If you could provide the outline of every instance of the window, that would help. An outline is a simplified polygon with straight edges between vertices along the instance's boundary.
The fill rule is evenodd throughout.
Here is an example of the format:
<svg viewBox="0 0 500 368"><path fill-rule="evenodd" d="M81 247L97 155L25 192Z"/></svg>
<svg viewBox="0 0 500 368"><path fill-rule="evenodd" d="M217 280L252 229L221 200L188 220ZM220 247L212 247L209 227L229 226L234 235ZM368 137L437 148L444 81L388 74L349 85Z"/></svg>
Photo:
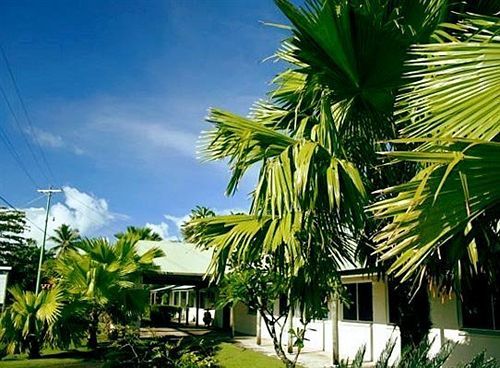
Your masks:
<svg viewBox="0 0 500 368"><path fill-rule="evenodd" d="M500 291L494 291L488 287L488 283L484 280L478 279L472 282L473 287L463 288L463 297L461 305L462 313L462 326L466 328L473 328L495 330L500 330Z"/></svg>
<svg viewBox="0 0 500 368"><path fill-rule="evenodd" d="M351 303L343 306L343 320L362 321L372 321L373 319L372 283L353 283L345 285Z"/></svg>

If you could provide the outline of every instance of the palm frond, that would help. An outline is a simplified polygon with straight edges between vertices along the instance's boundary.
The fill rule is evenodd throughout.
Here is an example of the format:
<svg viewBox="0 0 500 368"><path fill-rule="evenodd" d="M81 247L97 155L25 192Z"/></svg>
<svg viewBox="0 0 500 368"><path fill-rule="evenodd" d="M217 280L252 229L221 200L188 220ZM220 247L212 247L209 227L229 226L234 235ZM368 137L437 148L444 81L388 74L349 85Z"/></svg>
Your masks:
<svg viewBox="0 0 500 368"><path fill-rule="evenodd" d="M425 262L428 257L437 255L440 247L458 233L467 234L472 221L500 201L500 177L490 174L500 172L500 144L492 142L479 143L475 141L455 140L453 144L441 148L439 152L388 152L388 156L400 159L416 161L426 165L410 182L386 189L382 192L392 197L372 205L370 209L378 219L388 218L392 220L375 239L380 245L378 250L383 260L392 259L391 271L407 280L413 273L425 271ZM474 239L469 239L468 245L474 248ZM477 258L471 256L470 260L472 264L477 263Z"/></svg>

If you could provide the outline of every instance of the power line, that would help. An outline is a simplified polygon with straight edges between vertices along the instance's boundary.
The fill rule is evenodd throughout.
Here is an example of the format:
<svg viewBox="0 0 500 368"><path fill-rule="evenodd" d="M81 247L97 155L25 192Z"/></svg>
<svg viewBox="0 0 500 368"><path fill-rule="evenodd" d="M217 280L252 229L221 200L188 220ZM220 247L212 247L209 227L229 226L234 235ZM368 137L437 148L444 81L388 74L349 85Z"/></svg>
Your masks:
<svg viewBox="0 0 500 368"><path fill-rule="evenodd" d="M49 164L43 149L37 137L34 129L32 120L29 115L28 110L23 98L19 87L18 86L16 79L5 51L2 45L0 43L0 52L5 63L16 94L19 100L25 117L28 124L34 140L40 152L41 157L45 164L51 177L55 182L55 177L50 165Z"/></svg>
<svg viewBox="0 0 500 368"><path fill-rule="evenodd" d="M27 137L25 132L22 127L20 122L6 94L5 90L0 83L0 92L7 106L9 111L13 118L23 139L31 154L38 168L44 177L49 181L47 176L42 168L38 159ZM32 133L33 137L34 135L33 131Z"/></svg>
<svg viewBox="0 0 500 368"><path fill-rule="evenodd" d="M6 132L0 127L0 139L2 140L6 147L8 151L17 163L21 169L36 188L38 185L36 181L35 181L33 177L27 169L16 150L14 146L10 140Z"/></svg>
<svg viewBox="0 0 500 368"><path fill-rule="evenodd" d="M2 196L0 194L0 200L2 200L8 206L12 209L18 212L24 212L19 210L14 206L7 200ZM43 232L43 229L42 229L32 221L26 216L26 220L32 224L35 228L42 232Z"/></svg>

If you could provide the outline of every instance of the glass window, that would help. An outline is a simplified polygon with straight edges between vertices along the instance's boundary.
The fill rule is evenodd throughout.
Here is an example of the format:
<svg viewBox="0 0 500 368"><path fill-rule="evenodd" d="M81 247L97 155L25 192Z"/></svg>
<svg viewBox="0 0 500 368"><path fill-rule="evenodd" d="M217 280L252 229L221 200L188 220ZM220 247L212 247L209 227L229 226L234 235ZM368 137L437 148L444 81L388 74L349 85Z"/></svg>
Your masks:
<svg viewBox="0 0 500 368"><path fill-rule="evenodd" d="M473 287L463 288L461 308L462 306L462 325L466 328L472 328L496 330L500 330L500 293L497 291L495 292L488 287L488 283L484 280L477 280L473 282Z"/></svg>
<svg viewBox="0 0 500 368"><path fill-rule="evenodd" d="M343 320L364 321L373 321L373 304L372 283L353 283L351 284L346 284L345 287L351 303L343 306Z"/></svg>

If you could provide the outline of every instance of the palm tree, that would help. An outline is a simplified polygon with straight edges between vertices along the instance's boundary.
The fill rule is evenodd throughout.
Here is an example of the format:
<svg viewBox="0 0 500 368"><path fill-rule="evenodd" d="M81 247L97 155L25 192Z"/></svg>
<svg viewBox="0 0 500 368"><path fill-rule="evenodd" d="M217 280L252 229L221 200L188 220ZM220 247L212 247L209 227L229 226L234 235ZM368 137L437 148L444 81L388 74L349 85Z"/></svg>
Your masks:
<svg viewBox="0 0 500 368"><path fill-rule="evenodd" d="M460 281L481 273L489 274L491 280L498 273L500 201L500 144L498 140L500 129L500 18L496 16L484 16L468 14L454 24L441 26L434 43L414 46L411 51L417 57L408 64L412 69L407 75L409 82L398 99L398 113L401 118L400 142L406 144L411 150L385 152L389 158L417 162L420 170L411 180L383 191L386 198L370 207L378 218L390 220L377 237L381 258L393 263L389 271L405 280L416 275L420 280L427 279L440 290L460 289Z"/></svg>
<svg viewBox="0 0 500 368"><path fill-rule="evenodd" d="M63 294L61 289L57 287L49 290L43 290L37 295L30 291L22 291L19 287L15 287L9 290L12 296L13 300L12 304L8 307L2 315L0 321L0 340L7 345L7 351L11 353L27 351L30 358L36 358L40 356L40 350L47 336L50 326L53 325L60 316L63 308Z"/></svg>
<svg viewBox="0 0 500 368"><path fill-rule="evenodd" d="M158 233L154 232L151 228L147 227L128 226L125 232L121 232L114 235L118 240L124 237L135 238L138 240L144 240L161 241L162 237Z"/></svg>
<svg viewBox="0 0 500 368"><path fill-rule="evenodd" d="M192 220L188 225L192 234L190 240L215 249L211 270L216 280L221 278L229 260L245 265L269 255L281 260L283 276L319 280L306 274L323 271L326 267L315 267L313 260L325 258L330 262L329 271L317 277L338 278L337 270L343 262L355 262L355 255L371 253L371 238L378 225L364 215L365 206L375 200L368 193L384 187L393 187L405 182L415 174L418 164L400 161L390 170L380 167L377 152L389 149L396 151L404 142L393 140L399 137L394 107L399 91L407 82L405 73L408 63L415 66L425 62L413 51L407 52L411 45L428 43L444 33L434 33L442 21L452 22L462 17L449 10L468 11L472 8L481 12L481 4L488 6L489 2L463 2L450 4L445 0L395 1L354 1L312 0L300 9L287 0L275 0L292 25L279 26L290 30L292 36L284 41L275 58L286 63L286 70L274 78L274 87L266 100L257 102L247 118L217 109L211 110L207 120L213 127L203 137L204 154L208 160L227 160L233 174L226 189L229 196L235 192L242 177L253 164L260 167L259 181L251 195L252 203L248 215L219 216ZM313 308L321 306L324 294L319 292L314 296L303 296L302 301ZM383 259L388 261L392 253L388 247ZM421 97L420 104L435 92L429 90L429 96ZM313 285L298 283L306 290ZM488 78L495 79L493 71ZM492 68L489 62L484 68Z"/></svg>
<svg viewBox="0 0 500 368"><path fill-rule="evenodd" d="M63 224L60 227L55 229L54 232L55 234L47 239L55 244L54 249L57 257L70 249L74 249L76 244L80 239L80 235L77 229L72 229L69 225Z"/></svg>
<svg viewBox="0 0 500 368"><path fill-rule="evenodd" d="M85 238L78 245L79 251L68 251L54 263L54 271L59 276L62 287L74 298L88 305L88 346L94 350L97 346L98 321L101 315L106 312L116 319L121 318L126 321L141 314L147 303L148 293L140 284L140 276L142 272L154 268L152 263L155 258L164 255L159 249L153 248L140 255L136 251L136 241L127 237L122 237L114 244L110 244L107 239L101 238L91 239Z"/></svg>

